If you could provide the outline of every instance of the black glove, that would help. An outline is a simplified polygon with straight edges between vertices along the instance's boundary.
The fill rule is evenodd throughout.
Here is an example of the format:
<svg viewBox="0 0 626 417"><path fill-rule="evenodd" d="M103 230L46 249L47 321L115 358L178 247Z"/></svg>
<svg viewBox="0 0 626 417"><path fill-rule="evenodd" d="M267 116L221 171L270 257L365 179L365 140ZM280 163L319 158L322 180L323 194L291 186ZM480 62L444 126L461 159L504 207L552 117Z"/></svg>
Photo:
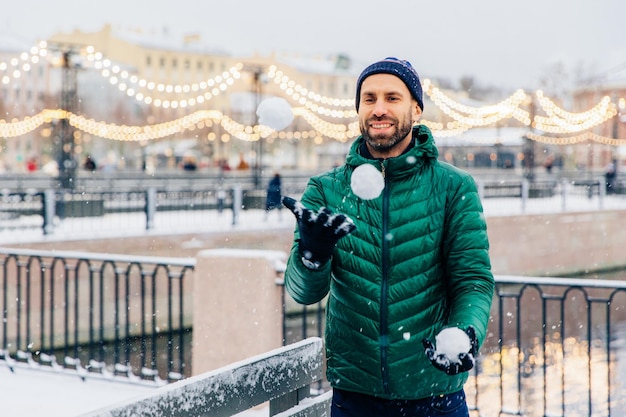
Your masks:
<svg viewBox="0 0 626 417"><path fill-rule="evenodd" d="M316 214L291 197L283 197L282 202L296 217L300 234L299 247L305 266L312 269L316 269L331 258L334 248L338 240L357 229L352 220L343 214L333 214L327 207L321 207Z"/></svg>
<svg viewBox="0 0 626 417"><path fill-rule="evenodd" d="M433 365L438 369L449 375L455 375L459 373L468 371L474 367L475 359L478 349L478 344L474 328L469 325L465 332L468 336L470 340L470 350L466 353L460 353L458 356L458 360L454 361L446 354L437 354L436 349L432 342L426 338L422 340L426 355Z"/></svg>

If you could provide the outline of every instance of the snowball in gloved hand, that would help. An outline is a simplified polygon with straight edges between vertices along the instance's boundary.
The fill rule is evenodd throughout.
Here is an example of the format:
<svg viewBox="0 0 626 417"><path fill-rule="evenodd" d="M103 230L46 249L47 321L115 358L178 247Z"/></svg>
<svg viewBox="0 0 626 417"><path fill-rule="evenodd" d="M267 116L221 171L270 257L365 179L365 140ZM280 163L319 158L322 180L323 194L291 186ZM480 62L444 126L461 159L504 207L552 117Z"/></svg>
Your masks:
<svg viewBox="0 0 626 417"><path fill-rule="evenodd" d="M466 332L456 327L443 329L435 338L436 355L442 354L447 356L450 360L452 362L460 363L459 354L468 353L471 348L471 342L469 337Z"/></svg>

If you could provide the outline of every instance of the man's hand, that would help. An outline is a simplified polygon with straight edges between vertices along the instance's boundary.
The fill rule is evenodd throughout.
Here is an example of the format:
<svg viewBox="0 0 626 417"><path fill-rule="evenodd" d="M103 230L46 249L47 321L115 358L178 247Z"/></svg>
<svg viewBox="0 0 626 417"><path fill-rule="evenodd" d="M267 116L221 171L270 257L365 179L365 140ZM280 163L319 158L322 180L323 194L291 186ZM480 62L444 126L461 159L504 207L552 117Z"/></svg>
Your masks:
<svg viewBox="0 0 626 417"><path fill-rule="evenodd" d="M449 375L455 375L459 373L468 371L472 369L475 363L475 359L478 349L478 344L474 328L470 326L465 330L470 342L470 348L468 352L460 352L456 358L452 358L447 354L437 352L436 348L430 340L426 338L423 339L423 347L424 345L426 355L433 365L433 366Z"/></svg>
<svg viewBox="0 0 626 417"><path fill-rule="evenodd" d="M307 208L298 201L289 197L283 197L282 202L294 215L297 221L300 235L299 248L305 265L312 269L316 269L330 259L335 246L339 239L354 231L356 228L352 220L343 214L333 214L327 207L321 207L316 213Z"/></svg>

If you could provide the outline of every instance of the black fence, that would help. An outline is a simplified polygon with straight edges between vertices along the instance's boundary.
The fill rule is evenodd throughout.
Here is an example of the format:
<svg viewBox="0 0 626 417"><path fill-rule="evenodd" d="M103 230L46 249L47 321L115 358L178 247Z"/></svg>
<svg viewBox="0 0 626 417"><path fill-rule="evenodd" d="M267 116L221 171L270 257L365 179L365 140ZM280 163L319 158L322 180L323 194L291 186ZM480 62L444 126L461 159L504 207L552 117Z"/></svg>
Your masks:
<svg viewBox="0 0 626 417"><path fill-rule="evenodd" d="M520 277L496 277L496 288L487 338L466 388L470 408L482 416L557 416L584 415L621 416L626 414L626 311L626 281ZM325 317L324 307L325 302L303 308L286 315L286 330L287 344L304 337L322 336ZM325 380L319 387L328 386Z"/></svg>
<svg viewBox="0 0 626 417"><path fill-rule="evenodd" d="M10 366L18 361L77 369L83 372L111 373L163 383L189 377L192 339L190 275L195 267L195 261L187 259L125 256L119 255L0 249L0 307L3 315L0 330L0 361ZM526 415L531 416L599 415L620 417L626 410L626 281L498 276L488 334L466 389L471 407L484 416ZM284 343L289 344L324 334L325 302L301 308L286 298L284 320ZM328 389L327 380L315 387L320 391Z"/></svg>
<svg viewBox="0 0 626 417"><path fill-rule="evenodd" d="M227 189L239 187L245 190L251 190L264 191L273 175L274 171L269 171L258 179L249 170L237 171L238 170L220 172L216 170L208 170L189 173L184 171L169 171L151 174L134 171L100 172L81 172L72 179L71 187L62 187L59 179L42 173L14 174L6 173L0 174L1 190L3 194L16 193L31 193L42 192L46 190L82 192L128 191L143 191L153 187L162 190L178 190L182 189L195 190L216 189L220 188ZM282 186L289 191L293 188L301 189L315 172L302 170L286 170L281 173Z"/></svg>
<svg viewBox="0 0 626 417"><path fill-rule="evenodd" d="M75 233L85 229L141 233L147 230L157 230L173 225L195 229L199 221L238 224L241 210L256 209L265 209L266 191L247 187L247 183L240 184L233 180L230 185L190 184L188 180L176 182L170 178L157 187L154 183L133 182L133 187L150 186L146 189L131 188L131 183L109 190L100 185L86 190L54 190L6 191L0 192L0 233L25 230L42 235L58 235ZM602 210L607 194L603 180L553 180L533 181L508 179L504 180L478 180L478 190L485 202L513 200L522 214L544 203L553 204L555 199L559 199L560 210L564 211L575 204L573 198L583 198L589 202L596 201L595 208ZM282 191L283 195L298 197L304 189L306 182L305 177L294 177L286 181ZM622 188L616 186L609 194L617 194ZM622 196L615 196L614 200L620 200ZM199 218L193 219L195 213Z"/></svg>
<svg viewBox="0 0 626 417"><path fill-rule="evenodd" d="M229 220L233 224L238 223L238 215L241 210L256 209L265 209L266 192L241 188L238 184L230 188L217 187L168 189L155 187L142 190L94 191L54 190L0 193L0 232L26 230L39 231L41 235L51 235L76 232L85 226L84 221L89 220L89 227L112 229L123 231L133 230L137 232L159 229L164 222L185 224L190 218L191 214L204 212L207 216L205 220L224 222L223 214L230 216ZM297 196L303 189L293 184L290 188L284 188L284 194Z"/></svg>
<svg viewBox="0 0 626 417"><path fill-rule="evenodd" d="M188 375L186 364L189 363L191 302L186 286L195 265L191 260L153 257L135 257L67 252L0 249L0 274L2 323L0 327L0 357L10 365L12 361L33 362L97 372L105 372L148 379L176 380Z"/></svg>

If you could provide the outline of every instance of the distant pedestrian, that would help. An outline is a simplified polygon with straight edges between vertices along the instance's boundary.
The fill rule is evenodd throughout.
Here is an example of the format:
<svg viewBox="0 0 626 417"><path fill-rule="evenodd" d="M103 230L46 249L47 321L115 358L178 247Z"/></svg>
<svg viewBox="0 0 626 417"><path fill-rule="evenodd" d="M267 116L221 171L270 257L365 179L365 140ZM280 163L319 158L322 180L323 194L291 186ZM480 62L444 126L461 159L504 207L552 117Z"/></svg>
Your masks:
<svg viewBox="0 0 626 417"><path fill-rule="evenodd" d="M220 215L223 211L225 206L226 192L221 186L220 186L217 191L216 195L217 199L217 210Z"/></svg>
<svg viewBox="0 0 626 417"><path fill-rule="evenodd" d="M552 171L554 163L554 156L549 154L544 163L544 167L545 167L547 173L551 175Z"/></svg>
<svg viewBox="0 0 626 417"><path fill-rule="evenodd" d="M97 166L94 160L91 156L92 155L88 155L85 159L83 166L84 169L88 171L92 171L92 172L96 170Z"/></svg>
<svg viewBox="0 0 626 417"><path fill-rule="evenodd" d="M38 167L37 159L34 156L27 161L26 166L28 172L33 172L37 171Z"/></svg>
<svg viewBox="0 0 626 417"><path fill-rule="evenodd" d="M197 164L195 158L191 157L185 157L182 164L182 167L184 171L193 171L197 170Z"/></svg>
<svg viewBox="0 0 626 417"><path fill-rule="evenodd" d="M610 162L606 168L605 173L605 180L606 192L607 194L611 194L615 192L616 166L614 162Z"/></svg>
<svg viewBox="0 0 626 417"><path fill-rule="evenodd" d="M279 217L282 209L281 196L282 192L281 185L281 177L279 173L275 173L274 177L270 181L268 185L267 191L266 204L266 211L265 215L267 220L268 212L274 209L279 209Z"/></svg>

